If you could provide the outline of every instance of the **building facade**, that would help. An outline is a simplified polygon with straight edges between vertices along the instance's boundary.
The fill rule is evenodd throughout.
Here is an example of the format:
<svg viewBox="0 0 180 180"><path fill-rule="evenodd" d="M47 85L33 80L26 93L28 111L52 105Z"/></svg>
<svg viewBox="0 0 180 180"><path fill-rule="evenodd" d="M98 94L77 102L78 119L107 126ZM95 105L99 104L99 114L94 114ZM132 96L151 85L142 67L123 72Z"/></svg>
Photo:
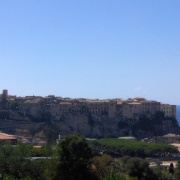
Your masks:
<svg viewBox="0 0 180 180"><path fill-rule="evenodd" d="M141 97L137 97L133 99L129 98L130 99L107 99L103 100L95 99L86 99L82 98L76 99L57 97L50 95L46 97L29 96L23 97L9 96L7 90L3 90L1 97L1 102L5 100L10 104L13 102L17 102L19 106L18 108L23 112L24 116L29 115L35 118L41 118L42 114L45 114L55 120L59 120L64 114L87 114L106 115L110 118L117 116L121 117L123 119L132 119L137 120L142 115L148 112L152 114L156 113L158 111L162 111L166 117L176 117L176 105L164 104L160 102L152 100L147 100Z"/></svg>

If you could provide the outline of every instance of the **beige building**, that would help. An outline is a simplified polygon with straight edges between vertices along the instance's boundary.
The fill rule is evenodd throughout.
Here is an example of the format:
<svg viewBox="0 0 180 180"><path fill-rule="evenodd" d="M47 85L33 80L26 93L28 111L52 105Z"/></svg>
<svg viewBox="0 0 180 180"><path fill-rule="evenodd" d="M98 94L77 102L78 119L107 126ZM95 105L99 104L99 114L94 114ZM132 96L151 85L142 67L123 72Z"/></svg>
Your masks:
<svg viewBox="0 0 180 180"><path fill-rule="evenodd" d="M127 118L134 119L138 119L142 113L142 104L138 102L130 102L121 101L117 102L116 111L117 109L117 115L121 115L122 119Z"/></svg>
<svg viewBox="0 0 180 180"><path fill-rule="evenodd" d="M146 113L149 112L153 114L158 111L160 111L164 112L166 117L175 117L176 115L176 106L165 104L159 103L161 102L147 100L143 98L139 98L123 100L100 100L78 99L63 99L57 100L56 98L47 96L49 97L41 98L29 98L29 100L25 100L23 104L21 105L25 113L26 112L32 114L33 116L37 116L38 114L47 112L51 114L51 117L58 120L63 114L71 113L74 114L90 114L105 115L107 114L110 118L115 116L118 115L122 117L122 119L129 118L137 120L141 115Z"/></svg>
<svg viewBox="0 0 180 180"><path fill-rule="evenodd" d="M141 101L142 107L142 112L144 113L149 112L153 114L158 111L160 111L160 102L146 100L145 101Z"/></svg>
<svg viewBox="0 0 180 180"><path fill-rule="evenodd" d="M42 111L40 101L42 100L40 98L36 98L29 100L25 100L23 104L22 103L20 108L23 110L24 114L25 117L27 113L28 114L29 114L34 117L38 117L40 112Z"/></svg>
<svg viewBox="0 0 180 180"><path fill-rule="evenodd" d="M56 97L53 95L48 95L50 96L42 97L31 96L21 97L12 97L8 99L10 105L13 101L17 101L19 105L20 110L24 111L24 116L29 115L33 117L41 117L42 114L49 114L49 117L54 118L52 119L59 120L63 114L71 113L72 114L85 114L108 115L111 119L117 115L123 119L128 119L126 118L137 120L142 115L148 112L153 114L159 111L163 111L166 117L176 117L176 106L174 105L165 104L152 100L147 100L142 97L137 97L133 99L131 98L125 99L108 99L104 100L94 99L90 99L80 98L76 99ZM7 90L3 90L3 94L1 96L1 100L4 96L5 98L10 97Z"/></svg>
<svg viewBox="0 0 180 180"><path fill-rule="evenodd" d="M165 104L161 103L160 106L160 111L164 112L166 118L167 117L176 117L176 106L174 105Z"/></svg>

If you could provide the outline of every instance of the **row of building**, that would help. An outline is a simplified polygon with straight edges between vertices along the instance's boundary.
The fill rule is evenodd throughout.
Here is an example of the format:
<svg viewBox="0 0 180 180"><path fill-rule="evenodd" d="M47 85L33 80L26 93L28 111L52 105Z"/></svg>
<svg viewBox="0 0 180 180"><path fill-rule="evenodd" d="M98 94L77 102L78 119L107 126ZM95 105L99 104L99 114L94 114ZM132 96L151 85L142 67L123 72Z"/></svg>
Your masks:
<svg viewBox="0 0 180 180"><path fill-rule="evenodd" d="M166 104L152 100L147 100L141 97L137 97L133 99L129 98L130 99L107 99L103 100L95 99L87 99L81 98L75 99L69 98L55 97L54 95L50 95L46 97L32 96L20 97L12 96L8 95L8 90L3 90L2 98L3 96L3 102L5 98L7 103L6 107L11 105L11 104L16 102L18 104L18 108L25 114L23 116L30 115L36 118L40 118L44 114L49 114L53 120L59 120L63 114L71 113L72 114L93 114L108 115L110 118L118 115L122 117L122 119L129 118L133 119L137 119L143 114L149 112L153 114L158 111L163 111L166 117L176 117L176 106L174 105Z"/></svg>

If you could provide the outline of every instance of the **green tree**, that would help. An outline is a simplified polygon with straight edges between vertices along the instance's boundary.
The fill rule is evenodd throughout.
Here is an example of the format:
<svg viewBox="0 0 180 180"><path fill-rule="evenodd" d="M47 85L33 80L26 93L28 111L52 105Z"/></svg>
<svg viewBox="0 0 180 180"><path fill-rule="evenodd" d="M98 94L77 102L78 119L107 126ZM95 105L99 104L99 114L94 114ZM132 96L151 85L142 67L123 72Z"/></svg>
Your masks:
<svg viewBox="0 0 180 180"><path fill-rule="evenodd" d="M34 161L32 161L28 158L30 154L29 148L30 146L29 145L21 144L21 143L16 147L12 147L10 144L0 143L0 173L3 177L3 179L37 179L41 180L45 179L44 175L43 174L43 169Z"/></svg>
<svg viewBox="0 0 180 180"><path fill-rule="evenodd" d="M174 166L172 162L169 167L169 173L174 174Z"/></svg>
<svg viewBox="0 0 180 180"><path fill-rule="evenodd" d="M58 160L56 170L55 180L61 179L65 180L69 180L94 179L91 175L92 175L90 169L90 162L92 155L91 149L89 147L84 137L78 134L74 134L68 136L61 142L57 148L57 152Z"/></svg>
<svg viewBox="0 0 180 180"><path fill-rule="evenodd" d="M115 165L119 168L119 169L121 173L124 173L128 175L130 179L137 178L139 180L159 180L157 175L149 168L149 164L148 161L145 160L140 158L134 157L134 158L127 156L123 156L118 162L117 160Z"/></svg>
<svg viewBox="0 0 180 180"><path fill-rule="evenodd" d="M149 163L145 160L138 158L130 158L127 162L127 164L125 166L129 175L133 177L137 177L139 179L137 180L147 179L147 177L146 177L149 172L150 168L149 170Z"/></svg>
<svg viewBox="0 0 180 180"><path fill-rule="evenodd" d="M113 170L113 168L112 164L114 163L114 159L109 155L104 154L101 156L97 156L93 157L93 161L92 162L95 169L95 172L97 176L101 179L103 179L103 177L107 177L105 178L109 177L109 174L110 176Z"/></svg>
<svg viewBox="0 0 180 180"><path fill-rule="evenodd" d="M175 174L175 178L178 179L179 178L180 180L180 161L178 161L175 169L175 173L173 174Z"/></svg>

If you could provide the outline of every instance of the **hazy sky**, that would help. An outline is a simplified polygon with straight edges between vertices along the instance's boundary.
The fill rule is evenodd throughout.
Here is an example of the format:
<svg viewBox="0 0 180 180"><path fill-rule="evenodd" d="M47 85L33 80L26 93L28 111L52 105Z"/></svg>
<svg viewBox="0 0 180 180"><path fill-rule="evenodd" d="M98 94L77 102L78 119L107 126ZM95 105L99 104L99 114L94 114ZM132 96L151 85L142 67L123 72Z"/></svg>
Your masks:
<svg viewBox="0 0 180 180"><path fill-rule="evenodd" d="M76 97L97 98L101 99L108 98L133 98L137 96L142 96L148 99L160 101L172 104L180 104L180 0L68 0L0 0L0 85L0 89L9 89L9 94L18 96L35 95L39 95L43 96L51 94L64 97Z"/></svg>

